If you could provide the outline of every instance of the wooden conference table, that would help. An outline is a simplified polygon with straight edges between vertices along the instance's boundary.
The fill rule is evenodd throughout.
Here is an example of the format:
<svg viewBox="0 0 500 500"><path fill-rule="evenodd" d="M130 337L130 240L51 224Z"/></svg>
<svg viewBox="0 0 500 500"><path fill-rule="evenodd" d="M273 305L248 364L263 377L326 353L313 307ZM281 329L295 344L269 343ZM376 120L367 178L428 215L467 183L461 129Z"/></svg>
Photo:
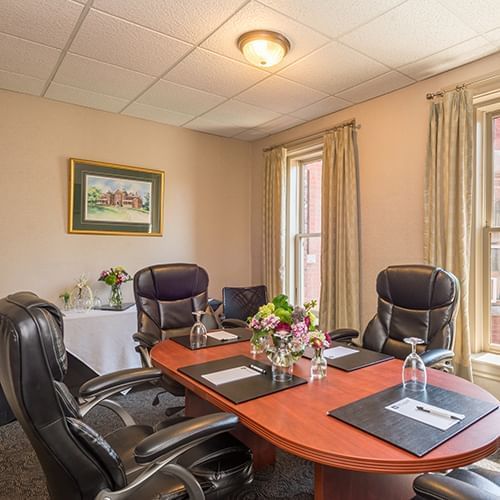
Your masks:
<svg viewBox="0 0 500 500"><path fill-rule="evenodd" d="M153 364L186 387L186 414L193 416L221 410L237 414L241 423L236 435L253 450L256 469L274 462L276 447L313 462L315 466L315 500L354 499L409 499L413 497L412 482L415 476L425 471L440 471L470 464L488 456L496 451L500 442L500 409L496 410L424 456L420 458L327 415L327 412L400 383L402 361L392 360L351 372L346 372L329 367L326 378L240 404L234 404L210 389L177 371L181 367L242 354L250 357L248 341L192 351L169 339L153 347L152 355ZM465 380L430 368L428 375L428 383L479 399L496 402L495 398L483 389ZM303 358L294 366L294 374L309 379L310 361ZM265 355L259 355L259 360L266 361Z"/></svg>

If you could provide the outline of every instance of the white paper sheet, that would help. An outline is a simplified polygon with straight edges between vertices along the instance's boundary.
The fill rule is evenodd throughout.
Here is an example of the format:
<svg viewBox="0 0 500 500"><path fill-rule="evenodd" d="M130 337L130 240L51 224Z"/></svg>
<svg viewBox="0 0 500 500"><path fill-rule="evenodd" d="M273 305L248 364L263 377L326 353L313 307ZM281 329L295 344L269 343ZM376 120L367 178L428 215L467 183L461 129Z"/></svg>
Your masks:
<svg viewBox="0 0 500 500"><path fill-rule="evenodd" d="M409 398L405 398L385 407L385 409L395 412L421 422L444 431L456 424L465 417L465 415L452 412L443 408L438 407ZM430 413L418 410L417 405L431 411ZM447 415L440 415L431 412L433 411L440 413L444 413ZM451 414L460 420L450 418Z"/></svg>
<svg viewBox="0 0 500 500"><path fill-rule="evenodd" d="M233 368L219 371L208 374L202 375L202 377L210 382L215 385L219 385L256 376L260 376L262 374L246 366L240 366Z"/></svg>
<svg viewBox="0 0 500 500"><path fill-rule="evenodd" d="M358 350L346 347L341 346L337 346L337 347L330 348L325 350L323 355L327 358L331 359L335 359L349 355L355 354L355 353L359 352Z"/></svg>
<svg viewBox="0 0 500 500"><path fill-rule="evenodd" d="M238 335L232 334L228 332L221 330L217 330L219 331L208 332L207 336L219 341L230 340L234 340L239 338Z"/></svg>

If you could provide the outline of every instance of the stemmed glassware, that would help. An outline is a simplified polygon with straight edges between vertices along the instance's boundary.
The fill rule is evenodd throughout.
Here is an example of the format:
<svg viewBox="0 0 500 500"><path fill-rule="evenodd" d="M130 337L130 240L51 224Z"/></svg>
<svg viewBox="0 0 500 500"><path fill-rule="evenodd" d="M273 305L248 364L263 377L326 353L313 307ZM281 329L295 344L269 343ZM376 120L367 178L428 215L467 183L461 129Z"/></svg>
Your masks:
<svg viewBox="0 0 500 500"><path fill-rule="evenodd" d="M424 343L422 339L416 337L404 338L405 342L412 345L412 351L405 359L402 370L402 381L404 389L417 392L425 391L427 383L427 375L426 368L423 361L416 351L416 345Z"/></svg>
<svg viewBox="0 0 500 500"><path fill-rule="evenodd" d="M195 317L196 321L193 325L190 332L190 344L191 348L195 349L205 347L207 342L207 329L201 320L202 316L206 313L203 311L196 311L192 313Z"/></svg>

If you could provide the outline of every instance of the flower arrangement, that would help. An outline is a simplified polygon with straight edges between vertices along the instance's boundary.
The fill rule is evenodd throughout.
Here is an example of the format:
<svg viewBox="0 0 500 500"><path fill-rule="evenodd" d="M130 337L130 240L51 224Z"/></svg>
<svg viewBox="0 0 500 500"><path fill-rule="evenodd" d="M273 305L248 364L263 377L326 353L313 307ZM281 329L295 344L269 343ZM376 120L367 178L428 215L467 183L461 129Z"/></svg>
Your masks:
<svg viewBox="0 0 500 500"><path fill-rule="evenodd" d="M312 348L316 349L329 348L331 340L329 334L318 330L317 331L311 332L309 338L308 343Z"/></svg>
<svg viewBox="0 0 500 500"><path fill-rule="evenodd" d="M132 278L122 266L116 266L107 270L103 270L99 276L98 281L102 281L111 287L111 292L109 300L110 305L116 308L121 308L123 303L123 298L121 290L121 286L122 284L132 280Z"/></svg>
<svg viewBox="0 0 500 500"><path fill-rule="evenodd" d="M311 334L315 338L319 338L319 334L325 335L317 331L317 319L313 312L317 304L317 300L312 300L306 303L302 306L292 306L289 302L287 295L282 294L277 296L270 302L260 307L258 311L253 317L249 318L249 326L254 332L252 339L252 343L257 345L263 342L261 341L278 332L286 332L291 334L290 348L294 358L298 359L302 355L306 345L310 344Z"/></svg>
<svg viewBox="0 0 500 500"><path fill-rule="evenodd" d="M132 280L132 278L123 267L119 266L115 266L117 267L112 267L108 270L103 270L99 276L98 281L102 281L111 286L119 286L124 283Z"/></svg>

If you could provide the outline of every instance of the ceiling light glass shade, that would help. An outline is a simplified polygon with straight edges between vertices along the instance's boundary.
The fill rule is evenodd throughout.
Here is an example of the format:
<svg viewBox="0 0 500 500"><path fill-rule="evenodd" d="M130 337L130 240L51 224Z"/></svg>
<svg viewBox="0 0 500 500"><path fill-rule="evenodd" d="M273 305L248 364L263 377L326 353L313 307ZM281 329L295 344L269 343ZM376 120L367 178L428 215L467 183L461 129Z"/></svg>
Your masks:
<svg viewBox="0 0 500 500"><path fill-rule="evenodd" d="M246 33L240 36L238 40L238 47L248 61L252 64L259 67L270 67L280 63L290 48L290 43L284 36L278 33L270 31L259 30Z"/></svg>

